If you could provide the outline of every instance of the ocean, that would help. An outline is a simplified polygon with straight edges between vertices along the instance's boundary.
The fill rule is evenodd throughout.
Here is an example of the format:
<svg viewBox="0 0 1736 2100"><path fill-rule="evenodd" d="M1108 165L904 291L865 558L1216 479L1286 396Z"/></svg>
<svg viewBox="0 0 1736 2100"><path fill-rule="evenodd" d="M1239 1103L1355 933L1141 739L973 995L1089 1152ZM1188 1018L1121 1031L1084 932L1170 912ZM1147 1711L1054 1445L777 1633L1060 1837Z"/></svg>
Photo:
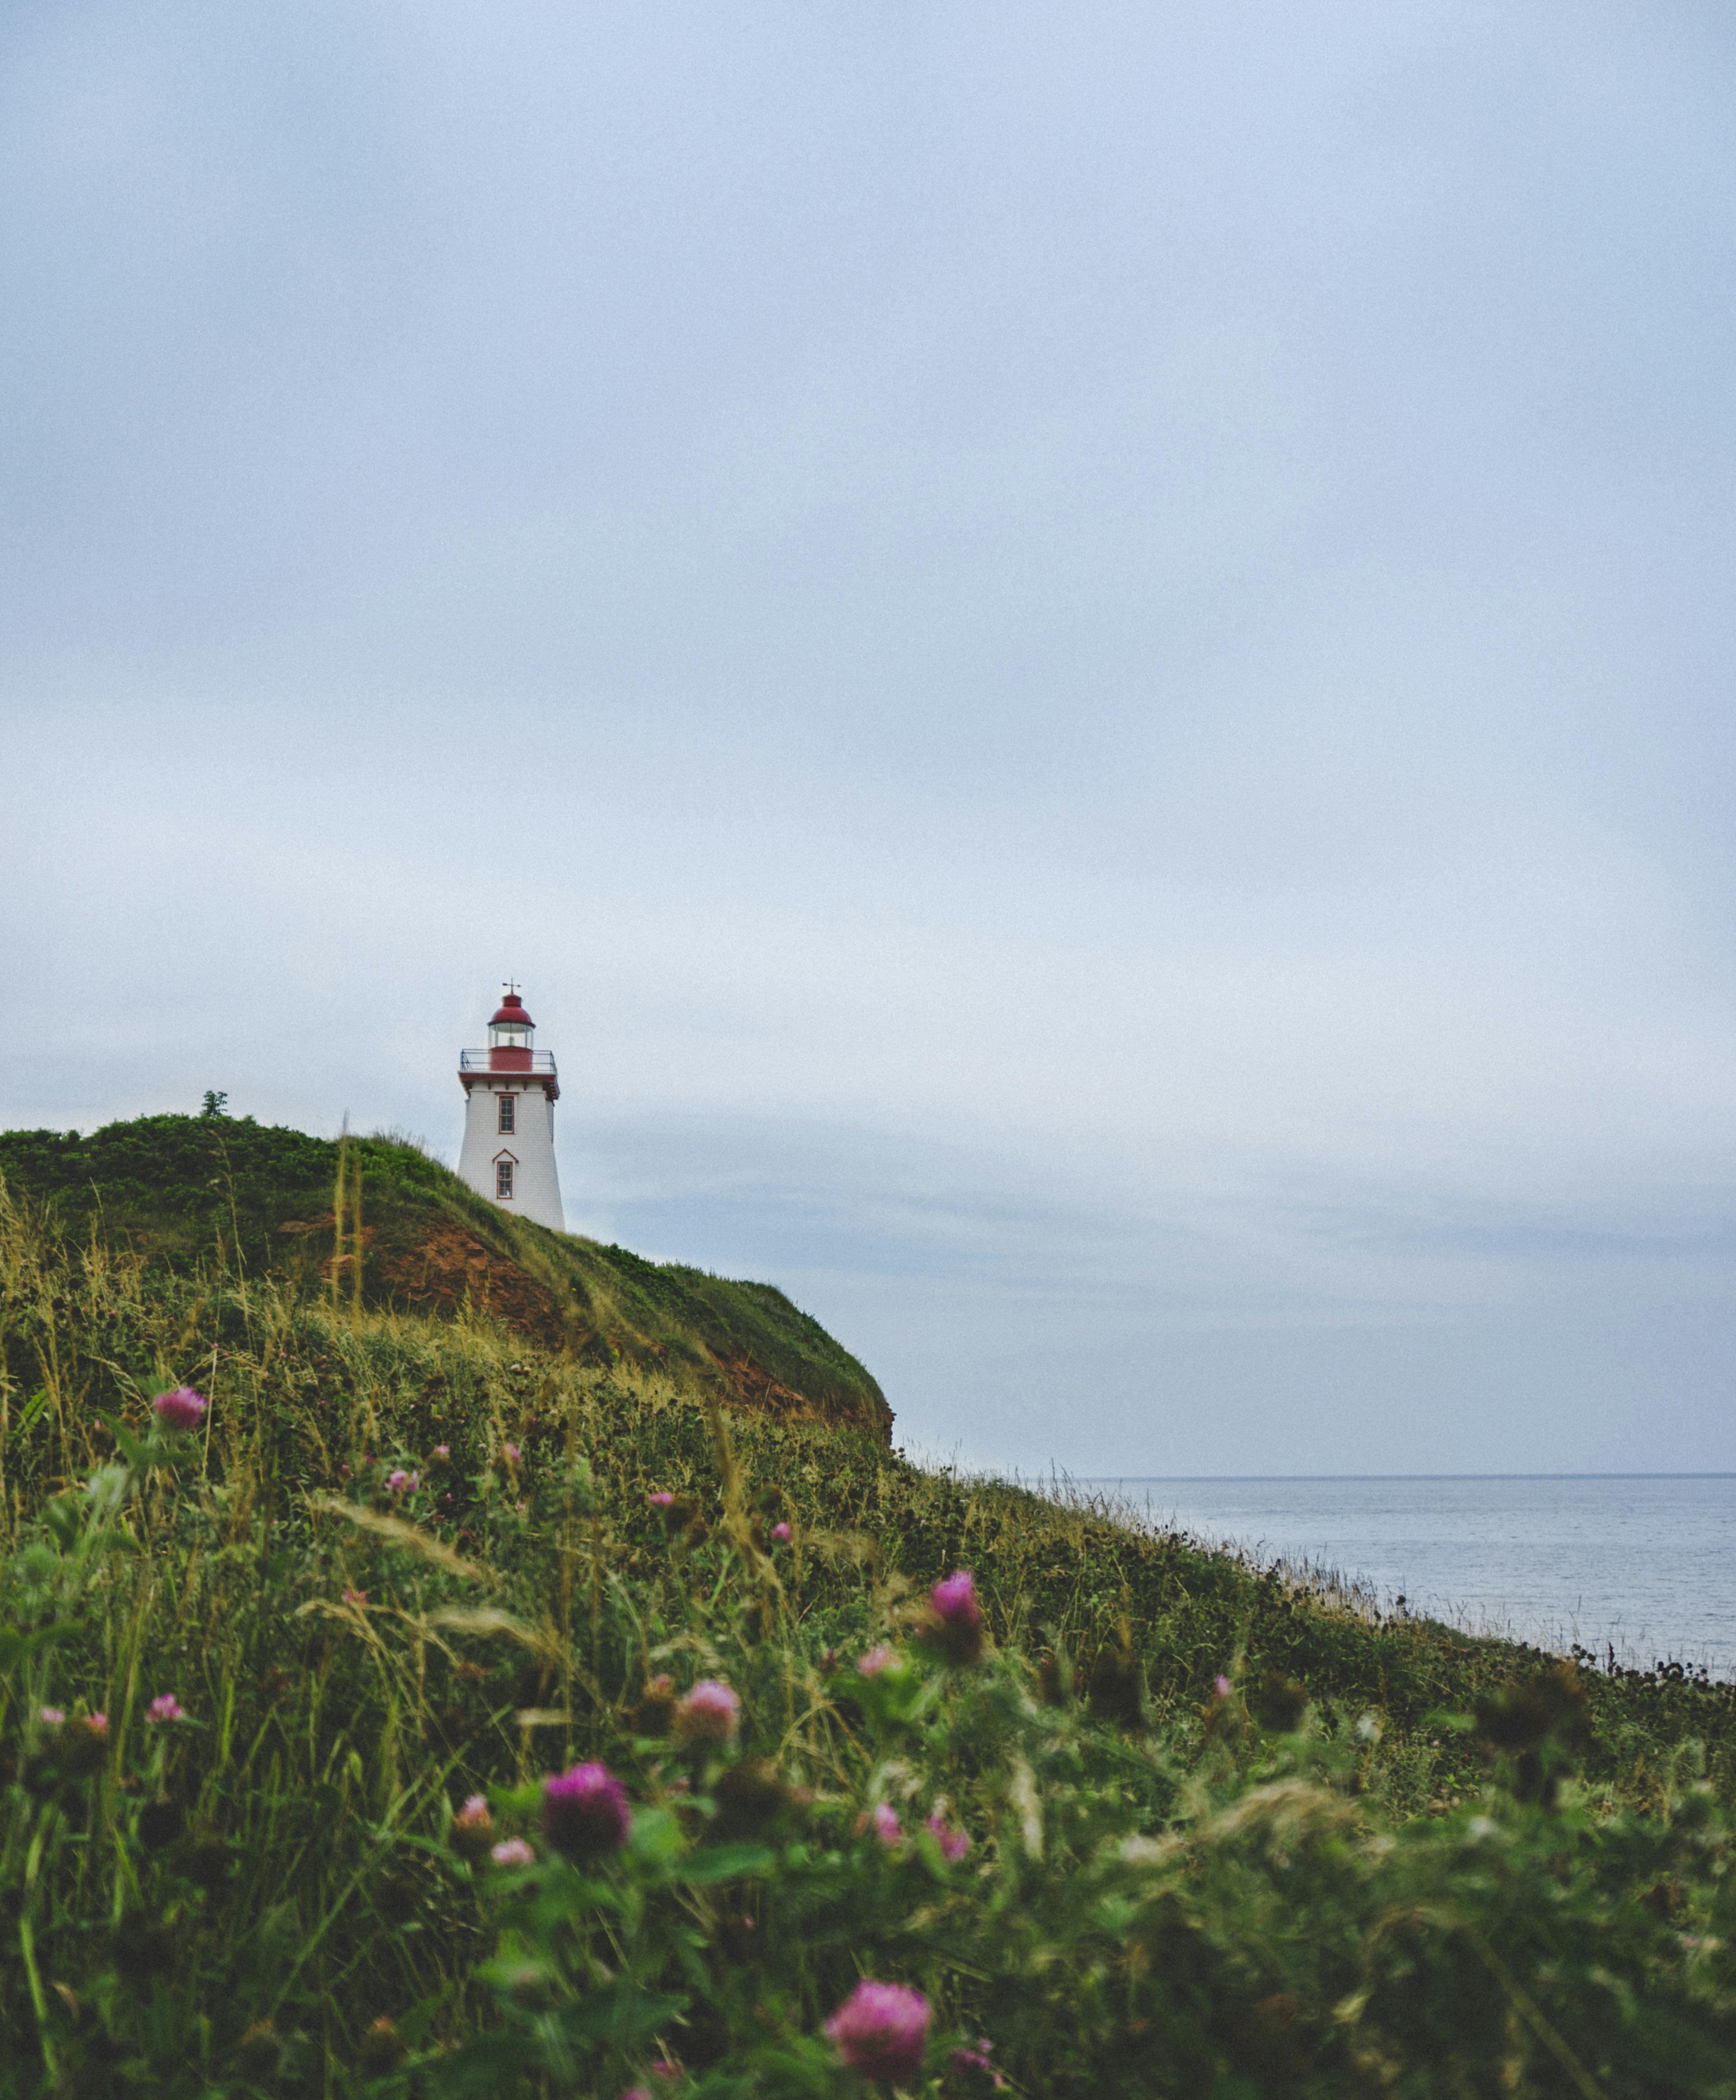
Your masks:
<svg viewBox="0 0 1736 2100"><path fill-rule="evenodd" d="M1358 1587L1386 1611L1402 1596L1409 1612L1564 1652L1575 1643L1638 1667L1671 1660L1736 1677L1736 1475L1266 1479L1119 1479L1077 1482L1119 1498L1157 1522L1240 1548L1262 1562L1281 1560Z"/></svg>

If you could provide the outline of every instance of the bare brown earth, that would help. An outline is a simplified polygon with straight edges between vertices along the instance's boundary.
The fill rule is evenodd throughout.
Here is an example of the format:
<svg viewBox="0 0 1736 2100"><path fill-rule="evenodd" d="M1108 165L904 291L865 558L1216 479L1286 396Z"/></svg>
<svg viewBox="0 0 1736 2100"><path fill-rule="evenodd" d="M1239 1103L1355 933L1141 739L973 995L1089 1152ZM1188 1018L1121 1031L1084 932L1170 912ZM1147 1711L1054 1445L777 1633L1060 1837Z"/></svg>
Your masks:
<svg viewBox="0 0 1736 2100"><path fill-rule="evenodd" d="M496 1318L548 1348L562 1351L573 1339L571 1321L550 1291L455 1222L442 1220L431 1225L418 1244L411 1247L381 1244L374 1228L365 1227L361 1238L371 1280L384 1285L391 1301L405 1309L452 1317L465 1312ZM289 1235L332 1234L334 1220L329 1212L323 1217L285 1221L277 1230ZM328 1257L320 1266L328 1278L333 1261Z"/></svg>
<svg viewBox="0 0 1736 2100"><path fill-rule="evenodd" d="M725 1356L708 1349L707 1353L721 1374L728 1396L739 1404L774 1414L786 1421L840 1422L854 1418L851 1410L817 1405L788 1385L779 1383L747 1355Z"/></svg>
<svg viewBox="0 0 1736 2100"><path fill-rule="evenodd" d="M408 1308L451 1316L466 1310L498 1319L551 1349L562 1350L572 1338L569 1317L550 1290L531 1278L518 1264L500 1256L456 1222L443 1222L432 1225L419 1246L381 1249L377 1261L378 1275L395 1299L401 1296Z"/></svg>

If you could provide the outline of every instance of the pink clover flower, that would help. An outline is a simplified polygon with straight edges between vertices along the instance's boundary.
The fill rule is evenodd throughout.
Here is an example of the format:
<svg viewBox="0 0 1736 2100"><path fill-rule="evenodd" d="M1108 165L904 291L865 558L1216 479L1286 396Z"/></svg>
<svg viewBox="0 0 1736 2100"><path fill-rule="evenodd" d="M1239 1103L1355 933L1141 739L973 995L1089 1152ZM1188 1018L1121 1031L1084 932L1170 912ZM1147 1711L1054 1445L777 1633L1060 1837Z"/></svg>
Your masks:
<svg viewBox="0 0 1736 2100"><path fill-rule="evenodd" d="M825 2024L824 2031L844 2062L867 2079L889 2083L905 2083L914 2078L921 2071L932 2010L923 1994L906 1986L864 1980Z"/></svg>
<svg viewBox="0 0 1736 2100"><path fill-rule="evenodd" d="M677 1704L672 1717L672 1731L678 1740L690 1745L726 1744L734 1738L738 1725L740 1702L737 1694L728 1684L715 1679L703 1679L696 1683L686 1696Z"/></svg>
<svg viewBox="0 0 1736 2100"><path fill-rule="evenodd" d="M883 1802L877 1804L862 1820L863 1824L872 1829L874 1834L882 1846L888 1850L895 1848L902 1841L903 1831L900 1819L890 1805Z"/></svg>
<svg viewBox="0 0 1736 2100"><path fill-rule="evenodd" d="M925 1826L933 1838L944 1860L950 1864L957 1864L970 1851L971 1840L967 1832L950 1821L938 1808L927 1818Z"/></svg>
<svg viewBox="0 0 1736 2100"><path fill-rule="evenodd" d="M585 1864L619 1850L625 1842L630 1824L630 1811L624 1787L601 1762L583 1763L546 1780L543 1791L543 1829L550 1844L575 1863Z"/></svg>
<svg viewBox="0 0 1736 2100"><path fill-rule="evenodd" d="M195 1427L206 1412L208 1401L194 1389L183 1386L158 1394L152 1402L152 1411L160 1427L177 1434Z"/></svg>

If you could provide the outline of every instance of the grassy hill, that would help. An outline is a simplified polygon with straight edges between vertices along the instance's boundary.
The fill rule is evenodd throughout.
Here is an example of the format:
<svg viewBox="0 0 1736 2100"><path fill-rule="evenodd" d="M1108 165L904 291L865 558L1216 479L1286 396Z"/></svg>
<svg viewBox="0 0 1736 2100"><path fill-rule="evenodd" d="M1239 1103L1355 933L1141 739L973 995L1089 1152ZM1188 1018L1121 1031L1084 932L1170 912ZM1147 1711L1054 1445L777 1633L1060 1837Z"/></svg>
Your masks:
<svg viewBox="0 0 1736 2100"><path fill-rule="evenodd" d="M635 1312L629 1351L583 1312L543 1335L492 1291L405 1284L416 1225L463 1230L503 1264L564 1242L495 1220L412 1149L362 1145L364 1262L333 1265L335 1154L293 1134L161 1118L68 1145L11 1138L0 1211L0 2095L601 2095L601 2100L861 2100L868 2093L1063 2096L1719 2096L1736 2091L1736 1710L1730 1691L1664 1672L1601 1672L1422 1621L1379 1618L1223 1554L998 1484L914 1469L851 1419L728 1396L707 1337L688 1360L650 1346L683 1328L611 1251L574 1244ZM154 1427L153 1388L185 1382L211 1403L191 1431ZM975 1611L938 1617L929 1587L960 1566L975 1571ZM861 2001L864 1977L909 1995Z"/></svg>
<svg viewBox="0 0 1736 2100"><path fill-rule="evenodd" d="M218 1273L273 1277L369 1308L492 1316L557 1354L665 1375L676 1388L798 1418L849 1424L890 1442L891 1410L866 1369L772 1285L733 1282L516 1219L482 1198L412 1143L378 1136L343 1143L342 1221L337 1217L340 1144L245 1119L162 1115L109 1126L87 1136L47 1131L0 1132L0 1176L18 1197L43 1205L77 1238L98 1234L183 1271L214 1263Z"/></svg>

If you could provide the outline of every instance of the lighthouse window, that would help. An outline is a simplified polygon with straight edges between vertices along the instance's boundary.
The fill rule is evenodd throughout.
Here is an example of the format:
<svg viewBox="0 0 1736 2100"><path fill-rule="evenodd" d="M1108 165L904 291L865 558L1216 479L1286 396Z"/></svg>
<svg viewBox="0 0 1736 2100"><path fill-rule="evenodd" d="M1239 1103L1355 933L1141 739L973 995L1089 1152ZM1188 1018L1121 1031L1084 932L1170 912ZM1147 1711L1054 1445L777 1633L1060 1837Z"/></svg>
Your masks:
<svg viewBox="0 0 1736 2100"><path fill-rule="evenodd" d="M499 1132L504 1135L515 1132L515 1117L516 1097L509 1092L500 1096L499 1101Z"/></svg>
<svg viewBox="0 0 1736 2100"><path fill-rule="evenodd" d="M507 1158L496 1161L496 1198L502 1201L511 1200L513 1194L513 1162Z"/></svg>

